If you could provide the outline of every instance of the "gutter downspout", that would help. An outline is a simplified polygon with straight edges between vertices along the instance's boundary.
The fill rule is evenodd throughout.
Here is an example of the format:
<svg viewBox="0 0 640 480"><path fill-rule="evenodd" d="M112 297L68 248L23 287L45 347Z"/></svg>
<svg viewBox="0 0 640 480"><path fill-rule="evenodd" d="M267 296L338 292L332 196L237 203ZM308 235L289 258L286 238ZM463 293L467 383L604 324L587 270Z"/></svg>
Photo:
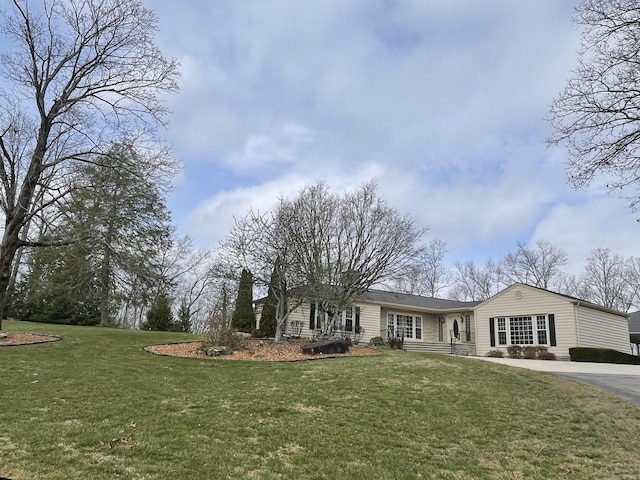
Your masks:
<svg viewBox="0 0 640 480"><path fill-rule="evenodd" d="M576 347L580 347L580 341L579 324L578 307L580 306L580 302L579 301L575 301L573 302L574 306L574 321L575 331L576 343Z"/></svg>

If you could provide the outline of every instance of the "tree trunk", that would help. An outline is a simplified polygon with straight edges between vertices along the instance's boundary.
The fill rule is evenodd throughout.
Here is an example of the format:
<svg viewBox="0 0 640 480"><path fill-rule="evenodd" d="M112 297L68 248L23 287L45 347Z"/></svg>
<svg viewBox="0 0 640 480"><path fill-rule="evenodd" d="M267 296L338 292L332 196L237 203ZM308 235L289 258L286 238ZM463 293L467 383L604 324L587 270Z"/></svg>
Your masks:
<svg viewBox="0 0 640 480"><path fill-rule="evenodd" d="M0 329L1 331L9 283L11 278L13 262L17 251L19 247L19 235L23 222L15 217L8 217L5 225L5 229L0 246ZM21 217L24 218L24 213Z"/></svg>
<svg viewBox="0 0 640 480"><path fill-rule="evenodd" d="M102 262L100 276L101 291L100 294L100 326L109 326L111 322L109 311L110 283L110 256L107 248L106 247Z"/></svg>

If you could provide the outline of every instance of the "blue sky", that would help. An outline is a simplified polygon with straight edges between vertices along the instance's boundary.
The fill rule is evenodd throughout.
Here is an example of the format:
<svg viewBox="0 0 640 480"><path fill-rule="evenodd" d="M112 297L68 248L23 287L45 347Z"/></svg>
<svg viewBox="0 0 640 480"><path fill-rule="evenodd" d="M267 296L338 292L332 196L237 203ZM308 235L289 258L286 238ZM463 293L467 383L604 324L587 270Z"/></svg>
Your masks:
<svg viewBox="0 0 640 480"><path fill-rule="evenodd" d="M500 259L520 241L527 243L543 238L569 251L570 263L565 270L578 274L592 248L607 247L624 256L639 255L634 242L639 226L624 200L608 197L600 187L576 192L566 183L564 150L546 147L549 126L544 119L551 101L563 87L575 63L580 34L571 22L575 2L550 0L532 2L455 0L334 0L303 2L296 0L198 1L146 0L159 17L159 42L167 56L176 57L182 65L181 92L169 100L174 113L167 135L185 169L169 202L180 231L193 237L198 246L215 246L232 225L233 216L242 216L250 207L267 210L279 195L294 194L303 184L323 180L338 192L374 178L382 193L397 210L412 215L419 226L430 227L426 239L440 238L449 244L448 261Z"/></svg>
<svg viewBox="0 0 640 480"><path fill-rule="evenodd" d="M567 271L578 274L592 249L605 246L624 256L640 255L634 241L640 226L624 200L608 197L600 187L576 192L566 183L564 150L546 147L549 126L543 119L553 98L563 87L575 63L580 34L570 21L576 1L440 0L326 0L308 3L297 0L189 0L144 0L159 18L158 42L166 56L178 58L182 73L180 93L167 98L173 113L166 135L184 169L168 202L180 233L190 235L197 246L215 247L233 224L233 216L243 216L250 207L266 211L280 195L293 195L305 184L324 180L336 191L355 187L364 181L375 180L390 204L429 230L425 240L438 237L449 244L448 262L499 260L520 241L550 240L570 253Z"/></svg>

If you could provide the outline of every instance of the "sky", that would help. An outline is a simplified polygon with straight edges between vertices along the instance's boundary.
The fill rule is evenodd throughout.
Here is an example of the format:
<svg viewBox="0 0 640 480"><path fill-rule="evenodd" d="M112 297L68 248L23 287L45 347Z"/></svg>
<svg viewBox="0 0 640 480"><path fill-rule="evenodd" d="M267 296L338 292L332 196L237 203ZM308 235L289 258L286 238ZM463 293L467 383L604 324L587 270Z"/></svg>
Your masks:
<svg viewBox="0 0 640 480"><path fill-rule="evenodd" d="M535 2L496 0L327 0L303 3L297 0L229 0L203 1L145 0L159 18L158 42L166 56L178 58L182 73L180 93L167 99L173 112L166 135L184 168L169 202L179 232L190 235L198 246L213 247L250 208L268 210L280 196L294 196L304 185L323 180L337 193L375 179L380 193L399 212L413 216L417 226L429 228L424 241L437 237L448 244L447 262L499 260L521 242L531 245L537 238L549 241L569 252L568 273L580 273L592 249L606 247L623 256L640 255L635 239L640 226L625 200L611 197L599 187L576 191L566 181L566 151L545 144L551 128L545 118L553 98L561 91L577 62L580 33L571 21L575 1L539 0Z"/></svg>
<svg viewBox="0 0 640 480"><path fill-rule="evenodd" d="M166 99L173 113L165 136L184 167L169 201L179 233L191 236L198 247L215 247L233 225L234 217L244 216L250 208L268 211L280 196L294 196L304 185L323 180L337 193L375 179L381 195L401 213L411 215L419 227L429 228L424 241L437 238L448 243L447 262L499 260L521 242L528 244L542 238L568 251L569 262L564 271L579 274L593 248L606 247L625 257L640 255L636 241L640 212L630 212L627 201L610 197L599 187L576 191L566 181L566 151L545 144L551 129L544 118L554 97L561 91L576 64L580 33L571 21L576 1L442 0L325 0L313 2L294 0L189 0L144 0L159 19L158 43L166 56L177 58L181 65L180 92Z"/></svg>

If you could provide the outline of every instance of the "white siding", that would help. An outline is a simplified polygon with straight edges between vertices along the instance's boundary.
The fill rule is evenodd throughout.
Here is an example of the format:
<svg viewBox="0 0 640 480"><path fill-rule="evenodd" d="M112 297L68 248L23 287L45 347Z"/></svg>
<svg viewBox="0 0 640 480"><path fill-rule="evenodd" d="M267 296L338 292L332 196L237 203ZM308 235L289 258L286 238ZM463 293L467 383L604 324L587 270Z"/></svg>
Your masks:
<svg viewBox="0 0 640 480"><path fill-rule="evenodd" d="M577 306L577 318L578 346L587 347L608 348L620 351L626 353L631 353L629 335L628 320L624 317L609 313L596 310L585 306Z"/></svg>
<svg viewBox="0 0 640 480"><path fill-rule="evenodd" d="M360 324L363 329L364 327L364 333L362 334L360 342L361 344L368 343L370 339L380 335L380 319L381 317L380 306L375 304L364 303L357 305L361 307L360 320Z"/></svg>
<svg viewBox="0 0 640 480"><path fill-rule="evenodd" d="M568 348L576 346L575 312L573 303L567 298L549 292L524 285L516 284L506 289L477 306L475 310L475 327L476 349L477 355L485 355L489 350L500 349L506 352L506 347L491 347L490 341L489 318L532 315L554 314L557 347L549 347L549 351L554 353L561 358L568 358Z"/></svg>
<svg viewBox="0 0 640 480"><path fill-rule="evenodd" d="M364 304L354 304L354 309L356 306L360 308L360 327L364 329L360 339L360 344L367 343L373 337L380 335L380 306L373 304ZM290 315L287 322L287 334L293 334L293 322L298 321L302 322L302 329L301 336L307 338L313 337L313 333L310 328L310 304L305 303L294 310ZM354 326L355 324L355 315L354 317Z"/></svg>

